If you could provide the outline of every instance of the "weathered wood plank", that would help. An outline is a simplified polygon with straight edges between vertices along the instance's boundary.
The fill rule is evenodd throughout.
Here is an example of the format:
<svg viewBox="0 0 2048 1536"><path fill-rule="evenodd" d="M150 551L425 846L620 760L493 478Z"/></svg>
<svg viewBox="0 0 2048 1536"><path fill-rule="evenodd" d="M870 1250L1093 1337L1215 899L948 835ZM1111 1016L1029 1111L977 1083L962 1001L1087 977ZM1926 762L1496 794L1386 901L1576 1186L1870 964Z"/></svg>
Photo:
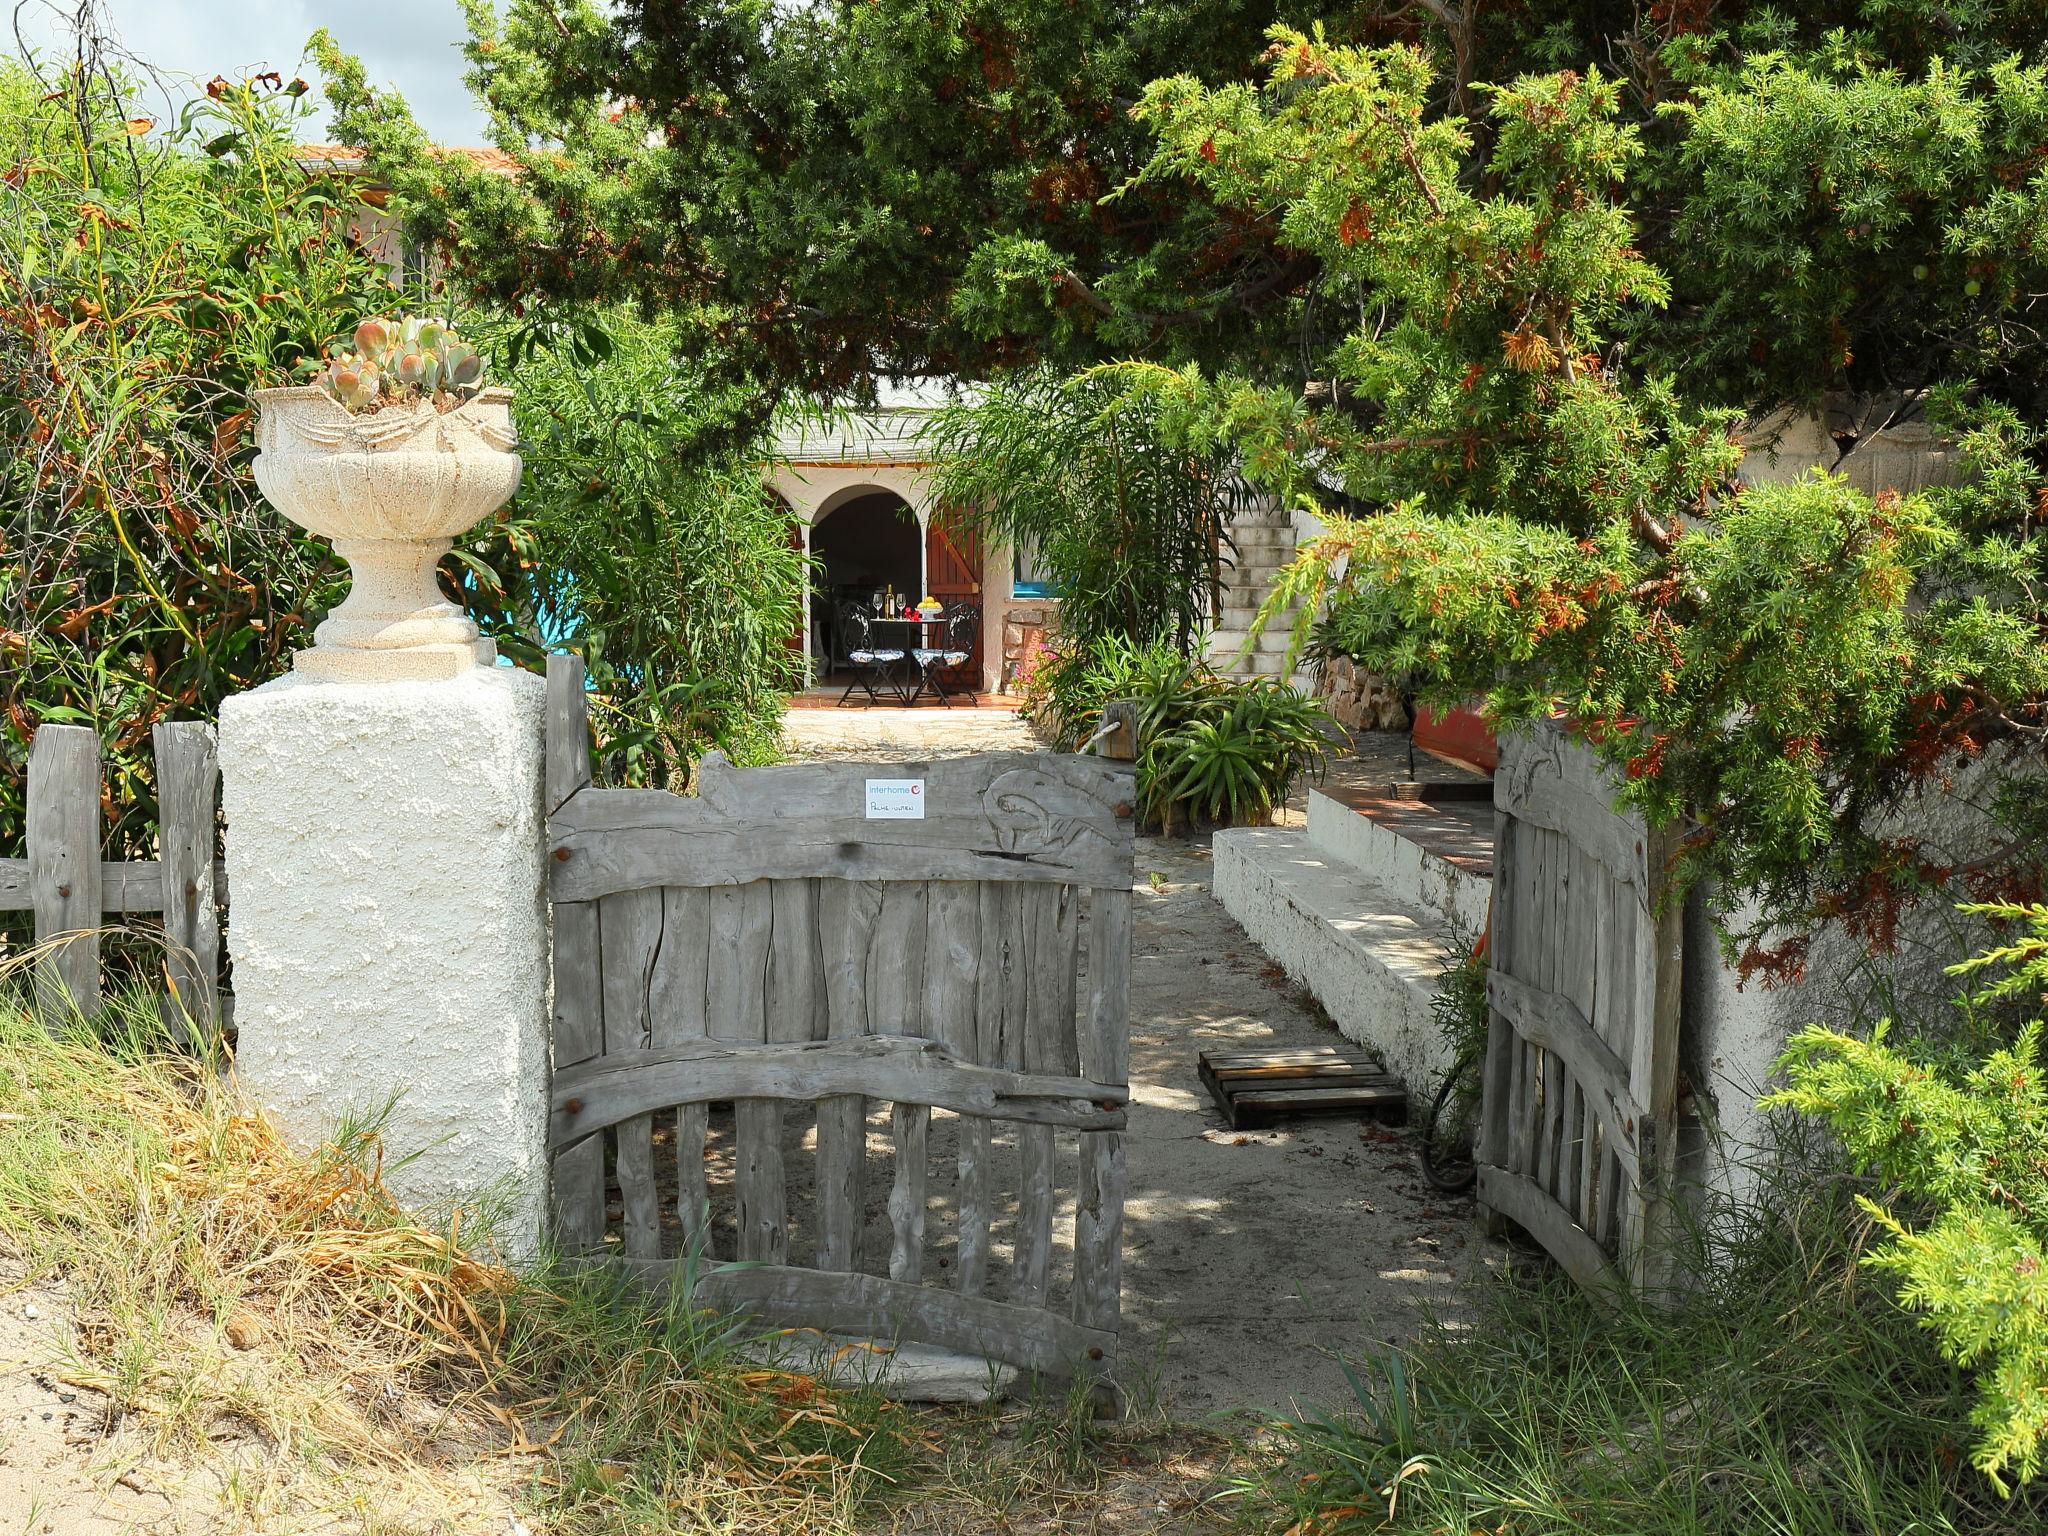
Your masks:
<svg viewBox="0 0 2048 1536"><path fill-rule="evenodd" d="M928 887L925 883L899 882L886 885L869 967L870 1030L878 1035L927 1036L924 1020L926 952L929 938ZM929 1106L898 1101L891 1106L893 1175L886 1207L890 1225L889 1272L892 1279L911 1283L920 1279L926 1207Z"/></svg>
<svg viewBox="0 0 2048 1536"><path fill-rule="evenodd" d="M1633 975L1633 956L1639 940L1633 887L1608 879L1603 892L1603 915L1611 941L1602 959L1602 1001L1596 1006L1595 1031L1626 1062L1632 1028L1629 978ZM1623 1175L1614 1135L1600 1126L1596 1115L1595 1126L1599 1153L1595 1169L1594 1224L1587 1226L1610 1254L1619 1255Z"/></svg>
<svg viewBox="0 0 2048 1536"><path fill-rule="evenodd" d="M1645 834L1641 819L1615 810L1615 791L1592 754L1553 726L1543 725L1513 732L1501 742L1501 763L1494 782L1496 807L1526 823L1574 840L1618 879L1642 887L1645 882Z"/></svg>
<svg viewBox="0 0 2048 1536"><path fill-rule="evenodd" d="M1646 838L1646 857L1651 875L1639 889L1638 917L1643 941L1636 950L1632 994L1636 1028L1630 1059L1630 1084L1642 1108L1634 1138L1639 1188L1633 1209L1634 1227L1624 1226L1622 1269L1639 1292L1654 1299L1668 1299L1676 1253L1677 1068L1681 997L1682 902L1673 900L1657 911L1677 838L1668 832Z"/></svg>
<svg viewBox="0 0 2048 1536"><path fill-rule="evenodd" d="M708 1028L713 1040L759 1044L766 1041L769 962L773 946L774 893L768 881L712 889L707 990ZM735 1100L735 1196L740 1260L778 1264L787 1254L787 1199L781 1147L782 1110L765 1095L734 1092L700 1097ZM698 1095L682 1094L672 1101L679 1104Z"/></svg>
<svg viewBox="0 0 2048 1536"><path fill-rule="evenodd" d="M101 897L103 913L133 915L155 913L164 910L162 875L159 860L102 861L101 866ZM33 899L29 860L24 858L0 859L0 911L32 909ZM226 904L225 864L215 860L210 877L217 903Z"/></svg>
<svg viewBox="0 0 2048 1536"><path fill-rule="evenodd" d="M1102 1131L1123 1129L1128 1089L1072 1077L1033 1074L960 1062L936 1042L915 1037L867 1036L814 1042L749 1046L716 1040L651 1051L621 1059L603 1057L557 1072L552 1095L551 1139L558 1147L640 1114L671 1105L753 1097L790 1101L857 1094L1050 1128Z"/></svg>
<svg viewBox="0 0 2048 1536"><path fill-rule="evenodd" d="M750 1316L767 1325L810 1328L890 1342L918 1342L977 1355L1051 1377L1082 1372L1115 1348L1115 1335L1110 1332L1086 1328L1038 1309L865 1275L762 1266L713 1269L699 1279L695 1294L701 1301Z"/></svg>
<svg viewBox="0 0 2048 1536"><path fill-rule="evenodd" d="M1016 975L1016 909L1021 887L986 882L976 885L978 949L972 1047L961 1055L978 1065L995 1065L1003 1062L1006 1011L1019 996ZM963 1295L978 1296L986 1285L994 1214L992 1190L993 1135L990 1120L972 1114L961 1119L959 1155L959 1243L956 1258L956 1286Z"/></svg>
<svg viewBox="0 0 2048 1536"><path fill-rule="evenodd" d="M851 1271L859 1265L865 1182L865 1087L833 1083L834 1093L819 1100L817 1140L818 1230L816 1265L823 1271ZM865 1037L868 1027L867 979L868 959L881 906L882 886L873 883L826 880L820 886L819 923L827 1002L827 1038L844 1048Z"/></svg>
<svg viewBox="0 0 2048 1536"><path fill-rule="evenodd" d="M1026 1073L1049 1075L1078 1070L1075 1019L1076 954L1080 893L1074 886L1031 887L1023 901L1025 1015L1021 1064ZM1020 1128L1021 1175L1010 1299L1020 1304L1043 1305L1048 1288L1055 1206L1056 1146L1053 1128L1046 1124L1027 1124Z"/></svg>
<svg viewBox="0 0 2048 1536"><path fill-rule="evenodd" d="M1504 1168L1512 1150L1509 1145L1513 1052L1519 1045L1511 1027L1488 1002L1489 1020L1474 1157L1477 1162ZM1489 974L1511 971L1517 960L1515 926L1521 908L1517 898L1521 877L1522 842L1519 824L1504 812L1495 811L1495 866L1490 898ZM1483 1209L1482 1216L1489 1226L1497 1226L1496 1213Z"/></svg>
<svg viewBox="0 0 2048 1536"><path fill-rule="evenodd" d="M632 791L594 791L571 802L551 845L550 888L555 900L586 899L611 892L669 884L705 886L811 876L849 880L920 882L927 878L1113 885L1128 856L1086 830L1069 845L1011 851L999 845L987 821L964 817L928 817L923 821L844 818L807 823L758 821L685 829L648 825L593 832L574 825L586 802Z"/></svg>
<svg viewBox="0 0 2048 1536"><path fill-rule="evenodd" d="M602 967L602 1002L606 1061L630 1062L639 1058L651 1042L650 986L663 926L662 892L656 890L621 892L598 902ZM622 1243L627 1256L639 1261L662 1258L659 1197L654 1174L651 1115L644 1113L619 1120L616 1127L616 1175L622 1199Z"/></svg>
<svg viewBox="0 0 2048 1536"><path fill-rule="evenodd" d="M158 882L166 945L166 966L170 994L166 999L165 1020L178 1035L189 1025L210 1035L219 1025L218 975L221 933L215 882L220 782L213 729L201 722L164 722L152 727L159 802Z"/></svg>
<svg viewBox="0 0 2048 1536"><path fill-rule="evenodd" d="M100 809L101 782L99 744L95 732L88 727L45 724L37 730L29 752L26 809L27 851L36 942L54 946L35 963L35 999L39 1014L51 1028L75 1012L91 1015L101 1002L98 932L104 912Z"/></svg>
<svg viewBox="0 0 2048 1536"><path fill-rule="evenodd" d="M1607 1253L1567 1216L1559 1204L1527 1178L1487 1163L1478 1167L1478 1196L1485 1204L1523 1227L1579 1284L1596 1293L1616 1295L1622 1287L1621 1275Z"/></svg>
<svg viewBox="0 0 2048 1536"><path fill-rule="evenodd" d="M1539 997L1554 999L1566 970L1577 959L1572 953L1571 914L1574 896L1575 846L1568 838L1553 839L1549 875L1550 918ZM1563 1084L1563 1071L1554 1051L1538 1042L1528 1041L1542 1050L1537 1063L1539 1100L1534 1120L1534 1183L1547 1192L1554 1188L1560 1101Z"/></svg>
<svg viewBox="0 0 2048 1536"><path fill-rule="evenodd" d="M568 800L591 784L590 743L585 662L581 656L556 654L548 657L546 676L547 690L544 736L545 807L550 819L557 814Z"/></svg>
<svg viewBox="0 0 2048 1536"><path fill-rule="evenodd" d="M1081 1325L1114 1334L1119 1326L1125 1154L1121 1132L1084 1133L1080 1146L1074 1245L1073 1318ZM1090 893L1087 934L1089 998L1076 1026L1079 1068L1089 1078L1119 1085L1127 1082L1129 1071L1129 992L1133 919L1131 891L1099 889ZM1134 721L1128 730L1134 744Z"/></svg>
<svg viewBox="0 0 2048 1536"><path fill-rule="evenodd" d="M651 809L658 824L683 827L746 820L831 822L864 819L868 778L924 778L928 817L966 813L990 815L1017 833L1017 850L1054 845L1083 826L1112 842L1132 843L1131 806L1120 796L1132 786L1129 767L1098 759L1046 752L977 754L932 760L865 763L836 762L739 769L718 753L707 754L700 764L696 797L674 797L658 791L608 792L603 805L590 808L591 827L640 824Z"/></svg>
<svg viewBox="0 0 2048 1536"><path fill-rule="evenodd" d="M600 947L597 908L595 902L557 903L552 908L552 1007L551 1059L554 1072L597 1055L603 1050ZM590 782L584 662L577 656L551 656L548 663L544 758L546 802L551 813ZM558 1153L551 1167L556 1240L565 1253L582 1253L602 1243L605 1223L603 1137L595 1137Z"/></svg>
<svg viewBox="0 0 2048 1536"><path fill-rule="evenodd" d="M650 1042L655 1050L707 1038L710 892L692 888L663 889L663 931L649 985ZM710 1256L709 1204L710 1194L705 1158L709 1119L709 1104L698 1102L677 1107L677 1210L685 1250Z"/></svg>
<svg viewBox="0 0 2048 1536"><path fill-rule="evenodd" d="M1581 881L1579 902L1575 909L1583 935L1584 961L1569 977L1566 997L1577 1009L1596 1040L1599 1034L1592 1027L1598 993L1603 923L1606 910L1606 893L1614 884L1605 870L1581 850L1573 850ZM1575 1069L1570 1083L1565 1132L1565 1155L1560 1177L1559 1197L1581 1228L1598 1238L1591 1205L1591 1152L1598 1123L1598 1108Z"/></svg>
<svg viewBox="0 0 2048 1536"><path fill-rule="evenodd" d="M972 1062L975 1050L976 942L978 935L977 887L972 883L936 881L926 887L927 922L926 948L921 967L924 990L922 1005L923 1031L959 1059ZM916 1123L898 1115L897 1183L891 1201L892 1235L891 1278L909 1281L920 1279L925 1228L929 1109L915 1105ZM915 1178L905 1178L910 1167L915 1168ZM906 1145L906 1131L915 1145Z"/></svg>

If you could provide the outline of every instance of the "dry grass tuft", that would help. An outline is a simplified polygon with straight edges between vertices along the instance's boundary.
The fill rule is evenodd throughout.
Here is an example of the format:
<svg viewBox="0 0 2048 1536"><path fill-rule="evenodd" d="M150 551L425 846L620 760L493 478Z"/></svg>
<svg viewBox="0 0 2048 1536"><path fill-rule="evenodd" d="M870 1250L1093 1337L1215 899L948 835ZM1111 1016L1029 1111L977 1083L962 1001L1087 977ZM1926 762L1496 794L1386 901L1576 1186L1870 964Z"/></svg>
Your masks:
<svg viewBox="0 0 2048 1536"><path fill-rule="evenodd" d="M652 1301L598 1272L561 1270L520 1276L490 1260L487 1223L457 1215L439 1227L401 1209L385 1187L375 1120L347 1124L313 1156L294 1153L213 1064L167 1051L152 999L132 997L55 1039L0 997L0 1248L34 1277L61 1281L73 1303L79 1356L69 1374L148 1426L157 1453L209 1468L237 1515L253 1526L284 1512L349 1511L366 1529L503 1530L514 1506L537 1528L562 1532L844 1530L918 1447L914 1417L873 1398L749 1362L730 1323L676 1300Z"/></svg>

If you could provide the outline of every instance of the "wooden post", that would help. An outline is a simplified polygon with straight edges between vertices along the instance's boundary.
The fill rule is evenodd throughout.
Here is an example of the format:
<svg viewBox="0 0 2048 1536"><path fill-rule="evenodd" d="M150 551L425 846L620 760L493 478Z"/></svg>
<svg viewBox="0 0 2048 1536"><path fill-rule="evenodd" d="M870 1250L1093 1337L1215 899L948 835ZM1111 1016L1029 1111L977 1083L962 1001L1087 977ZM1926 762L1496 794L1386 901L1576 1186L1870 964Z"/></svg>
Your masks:
<svg viewBox="0 0 2048 1536"><path fill-rule="evenodd" d="M192 1027L209 1036L219 1025L218 975L220 927L215 878L219 783L214 731L201 722L166 722L153 727L159 806L159 853L166 948L165 965L170 988L162 1013L173 1038L185 1038Z"/></svg>
<svg viewBox="0 0 2048 1536"><path fill-rule="evenodd" d="M553 905L553 1018L550 1043L552 1067L556 1070L599 1055L603 1047L598 909L596 902L561 902ZM550 818L591 780L584 660L570 654L549 656L545 748L546 808ZM557 1241L566 1253L596 1248L602 1241L606 1221L602 1133L556 1155L551 1169Z"/></svg>
<svg viewBox="0 0 2048 1536"><path fill-rule="evenodd" d="M73 1010L90 1016L101 1002L98 929L102 915L99 743L92 728L66 725L43 725L37 730L29 755L27 797L28 862L37 945L76 934L36 962L35 1003L47 1027L53 1030Z"/></svg>

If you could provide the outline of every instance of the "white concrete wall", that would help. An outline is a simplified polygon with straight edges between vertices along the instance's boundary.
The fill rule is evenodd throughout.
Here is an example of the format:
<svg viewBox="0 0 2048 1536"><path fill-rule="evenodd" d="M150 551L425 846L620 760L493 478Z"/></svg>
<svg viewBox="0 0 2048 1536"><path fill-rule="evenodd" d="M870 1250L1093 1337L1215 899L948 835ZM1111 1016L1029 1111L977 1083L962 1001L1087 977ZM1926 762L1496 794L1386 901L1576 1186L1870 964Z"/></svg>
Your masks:
<svg viewBox="0 0 2048 1536"><path fill-rule="evenodd" d="M1932 895L1905 911L1894 950L1878 954L1837 926L1817 933L1799 981L1774 986L1756 978L1745 984L1723 960L1705 893L1695 893L1686 912L1681 1070L1691 1085L1700 1122L1683 1146L1688 1168L1696 1179L1739 1196L1751 1190L1780 1140L1755 1100L1777 1084L1775 1064L1789 1035L1811 1023L1855 1031L1888 1016L1939 1030L1954 1020L1953 1002L1966 986L1945 969L1985 945L1991 933L1983 921L1960 914L1948 896ZM2002 836L1987 812L1996 765L1981 762L1959 771L1947 790L1927 792L1878 828L1894 836L1905 830L1924 840L1924 854L1936 863L1965 863L1986 855ZM1736 911L1730 926L1745 927L1749 912Z"/></svg>
<svg viewBox="0 0 2048 1536"><path fill-rule="evenodd" d="M228 936L236 989L237 1071L245 1088L301 1147L321 1141L345 1115L384 1114L387 1178L406 1203L436 1209L477 1202L495 1210L508 1257L530 1255L542 1238L548 1176L545 1142L549 987L542 803L544 679L506 666L433 682L331 683L290 675L223 702L218 730L232 907Z"/></svg>

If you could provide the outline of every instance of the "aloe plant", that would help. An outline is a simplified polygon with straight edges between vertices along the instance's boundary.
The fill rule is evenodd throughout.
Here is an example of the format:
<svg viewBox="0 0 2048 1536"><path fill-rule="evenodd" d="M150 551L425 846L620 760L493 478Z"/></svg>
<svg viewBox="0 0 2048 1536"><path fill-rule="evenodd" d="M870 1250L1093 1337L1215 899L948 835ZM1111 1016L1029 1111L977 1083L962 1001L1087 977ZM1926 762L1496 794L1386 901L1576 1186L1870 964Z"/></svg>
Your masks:
<svg viewBox="0 0 2048 1536"><path fill-rule="evenodd" d="M408 315L397 322L380 316L363 320L352 335L353 346L333 349L318 376L318 383L345 408L356 413L372 411L384 404L404 404L430 399L448 410L481 387L484 359L442 319Z"/></svg>

